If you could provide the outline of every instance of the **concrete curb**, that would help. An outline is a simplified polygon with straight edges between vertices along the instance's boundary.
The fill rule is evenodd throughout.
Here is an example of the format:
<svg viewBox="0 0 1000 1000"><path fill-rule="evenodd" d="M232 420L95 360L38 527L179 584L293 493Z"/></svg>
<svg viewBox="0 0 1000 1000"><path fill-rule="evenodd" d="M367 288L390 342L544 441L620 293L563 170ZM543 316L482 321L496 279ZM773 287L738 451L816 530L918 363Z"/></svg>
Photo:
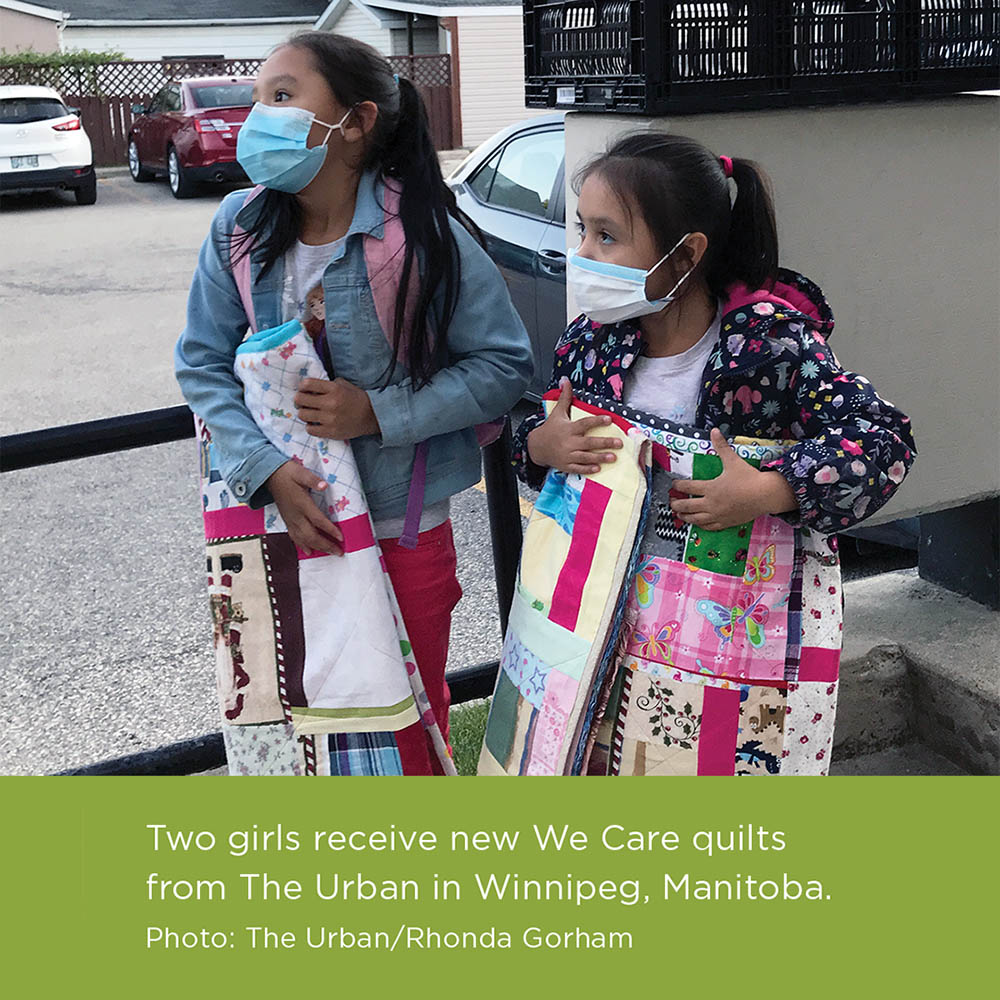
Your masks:
<svg viewBox="0 0 1000 1000"><path fill-rule="evenodd" d="M1000 775L1000 650L997 636L1000 614L919 578L916 570L902 570L846 584L845 644L840 673L841 679L833 759L878 752L915 740L974 775Z"/></svg>

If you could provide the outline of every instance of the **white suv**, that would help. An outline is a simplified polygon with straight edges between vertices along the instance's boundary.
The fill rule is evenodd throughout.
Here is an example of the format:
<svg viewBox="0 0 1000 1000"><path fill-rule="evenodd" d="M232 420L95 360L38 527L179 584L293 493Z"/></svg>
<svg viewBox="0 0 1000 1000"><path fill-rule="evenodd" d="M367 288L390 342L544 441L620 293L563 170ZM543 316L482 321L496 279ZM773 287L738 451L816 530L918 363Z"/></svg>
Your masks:
<svg viewBox="0 0 1000 1000"><path fill-rule="evenodd" d="M67 108L56 91L47 86L0 86L0 193L60 188L74 191L77 204L92 204L96 202L97 190L91 145L77 112Z"/></svg>

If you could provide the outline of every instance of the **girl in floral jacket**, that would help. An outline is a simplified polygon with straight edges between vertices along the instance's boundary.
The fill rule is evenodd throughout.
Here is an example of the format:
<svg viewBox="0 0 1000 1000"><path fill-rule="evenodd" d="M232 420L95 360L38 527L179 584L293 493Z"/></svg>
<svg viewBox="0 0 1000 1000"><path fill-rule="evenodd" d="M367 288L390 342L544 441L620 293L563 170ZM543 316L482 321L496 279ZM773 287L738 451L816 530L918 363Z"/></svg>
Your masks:
<svg viewBox="0 0 1000 1000"><path fill-rule="evenodd" d="M713 446L726 461L717 479L676 483L686 497L672 500L676 518L709 530L719 530L771 513L826 535L858 524L887 502L910 469L915 453L909 418L878 395L868 378L841 368L827 342L835 321L820 288L800 275L779 267L776 225L765 174L751 161L718 157L690 138L643 132L627 136L583 168L577 178L580 247L569 256L568 283L585 313L572 322L557 344L550 388L562 387L560 403L546 419L542 410L523 421L514 438L514 463L520 479L539 490L549 466L571 473L597 472L599 463L615 461L616 440L585 433L609 418L568 419L572 389L621 402L634 410L712 431ZM758 469L732 458L726 439L737 435L797 441L782 457Z"/></svg>

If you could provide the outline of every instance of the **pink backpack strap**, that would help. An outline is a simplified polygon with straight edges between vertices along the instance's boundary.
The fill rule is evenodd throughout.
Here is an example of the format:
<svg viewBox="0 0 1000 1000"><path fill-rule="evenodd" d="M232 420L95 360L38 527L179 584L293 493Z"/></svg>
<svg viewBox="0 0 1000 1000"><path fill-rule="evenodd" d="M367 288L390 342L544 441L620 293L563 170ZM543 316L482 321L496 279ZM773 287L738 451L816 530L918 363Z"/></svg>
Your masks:
<svg viewBox="0 0 1000 1000"><path fill-rule="evenodd" d="M230 262L234 280L252 333L258 332L251 291L251 260L249 252L236 256L245 244L237 238L245 235L245 231L236 223L230 243ZM265 189L261 186L256 186L248 194L241 207L246 206L250 201Z"/></svg>

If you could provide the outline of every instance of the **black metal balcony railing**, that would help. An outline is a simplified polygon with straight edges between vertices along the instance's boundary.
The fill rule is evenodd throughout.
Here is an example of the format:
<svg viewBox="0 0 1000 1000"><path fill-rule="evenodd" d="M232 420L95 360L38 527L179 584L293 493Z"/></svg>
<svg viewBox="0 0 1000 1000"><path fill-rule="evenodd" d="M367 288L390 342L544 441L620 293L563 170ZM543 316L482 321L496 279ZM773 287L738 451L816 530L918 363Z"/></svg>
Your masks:
<svg viewBox="0 0 1000 1000"><path fill-rule="evenodd" d="M4 473L59 462L161 444L194 437L193 415L184 405L0 437L0 472ZM484 471L501 631L505 634L509 610L513 597L522 538L518 491L509 459L511 433L509 416L499 440L483 449ZM221 731L133 755L115 758L59 772L64 775L149 775L188 774L225 765L225 753ZM495 661L449 670L448 679L453 705L492 694L499 663Z"/></svg>

